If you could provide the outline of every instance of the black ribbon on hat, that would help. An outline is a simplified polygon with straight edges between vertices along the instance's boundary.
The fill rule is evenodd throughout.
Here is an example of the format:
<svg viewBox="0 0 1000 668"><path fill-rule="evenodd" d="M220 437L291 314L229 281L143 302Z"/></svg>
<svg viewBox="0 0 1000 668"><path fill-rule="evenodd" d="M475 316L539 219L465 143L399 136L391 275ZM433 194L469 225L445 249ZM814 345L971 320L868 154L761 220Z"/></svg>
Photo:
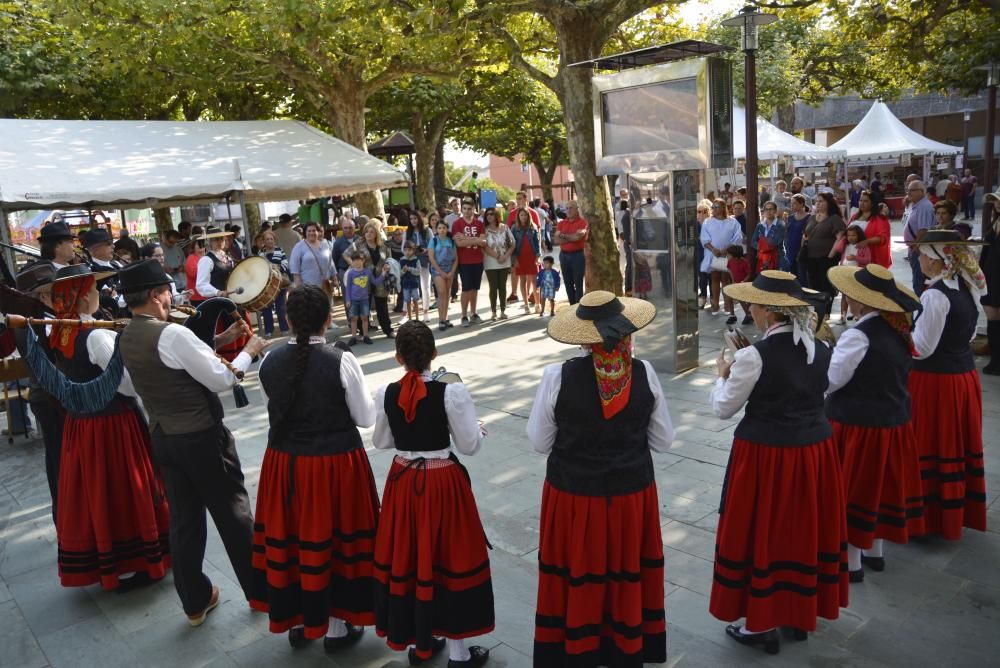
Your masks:
<svg viewBox="0 0 1000 668"><path fill-rule="evenodd" d="M809 293L805 292L797 280L791 279L772 278L761 273L752 282L753 287L769 293L784 294L806 302L814 308L820 316L819 321L822 322L822 316L829 313L828 309L832 301L832 297L824 292Z"/></svg>
<svg viewBox="0 0 1000 668"><path fill-rule="evenodd" d="M626 306L616 298L606 303L596 306L577 305L576 315L579 319L593 322L602 338L602 344L607 351L611 351L627 336L637 331L638 327L622 314Z"/></svg>
<svg viewBox="0 0 1000 668"><path fill-rule="evenodd" d="M855 280L864 287L879 293L886 297L908 312L912 313L921 309L921 304L901 290L893 278L881 278L871 274L866 268L854 273Z"/></svg>

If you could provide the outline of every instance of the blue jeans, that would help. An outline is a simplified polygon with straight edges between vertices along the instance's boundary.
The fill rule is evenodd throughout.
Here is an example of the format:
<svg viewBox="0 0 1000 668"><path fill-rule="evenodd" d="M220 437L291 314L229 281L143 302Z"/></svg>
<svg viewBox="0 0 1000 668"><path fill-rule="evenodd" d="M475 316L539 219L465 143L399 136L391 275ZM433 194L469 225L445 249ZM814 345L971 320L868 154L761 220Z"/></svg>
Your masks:
<svg viewBox="0 0 1000 668"><path fill-rule="evenodd" d="M912 276L912 289L918 296L924 291L925 285L925 278L921 270L919 261L920 251L912 248L908 259L911 268Z"/></svg>
<svg viewBox="0 0 1000 668"><path fill-rule="evenodd" d="M584 250L582 251L560 252L560 264L562 271L565 286L568 298L570 304L576 304L584 294L585 258Z"/></svg>
<svg viewBox="0 0 1000 668"><path fill-rule="evenodd" d="M971 195L969 196L963 197L963 203L964 215L966 218L973 219L975 218L975 195Z"/></svg>
<svg viewBox="0 0 1000 668"><path fill-rule="evenodd" d="M265 333L269 335L274 332L274 312L276 309L279 327L281 332L284 333L289 331L289 326L286 319L286 312L285 303L287 294L287 290L280 290L277 297L272 305L261 311L264 323Z"/></svg>

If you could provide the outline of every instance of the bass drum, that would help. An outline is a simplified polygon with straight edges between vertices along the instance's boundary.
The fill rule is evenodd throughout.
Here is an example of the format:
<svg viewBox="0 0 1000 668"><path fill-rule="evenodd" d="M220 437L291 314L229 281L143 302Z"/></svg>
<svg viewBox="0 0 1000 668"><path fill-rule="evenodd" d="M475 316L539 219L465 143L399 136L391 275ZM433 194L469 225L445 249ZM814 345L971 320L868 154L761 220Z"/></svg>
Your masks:
<svg viewBox="0 0 1000 668"><path fill-rule="evenodd" d="M276 299L281 288L281 273L278 267L263 257L254 256L245 259L236 265L228 277L226 289L230 292L229 299L245 310L257 312L269 307ZM241 287L243 291L240 295L234 292Z"/></svg>

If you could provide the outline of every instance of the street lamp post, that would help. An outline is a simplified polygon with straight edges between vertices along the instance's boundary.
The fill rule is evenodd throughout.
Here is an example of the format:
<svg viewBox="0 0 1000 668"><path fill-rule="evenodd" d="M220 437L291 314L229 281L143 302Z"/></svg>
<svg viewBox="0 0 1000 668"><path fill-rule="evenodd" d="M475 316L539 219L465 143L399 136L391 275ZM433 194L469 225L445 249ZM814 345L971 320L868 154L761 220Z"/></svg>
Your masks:
<svg viewBox="0 0 1000 668"><path fill-rule="evenodd" d="M769 24L779 19L776 15L759 13L753 6L746 6L735 16L721 22L723 26L742 28L742 49L745 54L745 81L746 151L745 166L747 197L746 208L746 234L751 236L759 221L759 195L756 123L757 113L756 67L755 54L758 48L758 26Z"/></svg>
<svg viewBox="0 0 1000 668"><path fill-rule="evenodd" d="M969 134L969 126L971 119L972 109L966 108L961 111L963 115L963 168L968 167L969 157L969 150L968 146Z"/></svg>
<svg viewBox="0 0 1000 668"><path fill-rule="evenodd" d="M975 68L974 69L987 71L987 87L988 91L986 115L986 132L984 138L984 193L994 192L994 178L996 174L994 166L994 146L996 131L996 116L997 90L1000 83L1000 63L993 63ZM986 215L988 207L983 207L984 225L988 225L990 218Z"/></svg>

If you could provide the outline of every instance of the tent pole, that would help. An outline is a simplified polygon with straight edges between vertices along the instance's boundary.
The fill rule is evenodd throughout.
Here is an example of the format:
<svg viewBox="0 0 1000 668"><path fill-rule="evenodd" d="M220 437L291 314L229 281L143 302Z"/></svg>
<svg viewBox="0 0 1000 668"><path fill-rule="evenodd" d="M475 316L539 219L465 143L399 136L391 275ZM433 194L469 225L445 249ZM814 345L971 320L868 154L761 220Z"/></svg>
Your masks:
<svg viewBox="0 0 1000 668"><path fill-rule="evenodd" d="M226 194L225 198L227 209L227 221L230 225L232 220L231 209L231 199L230 194Z"/></svg>
<svg viewBox="0 0 1000 668"><path fill-rule="evenodd" d="M250 234L249 223L249 219L246 206L245 193L241 190L238 194L240 208L241 208L242 227L245 234Z"/></svg>

